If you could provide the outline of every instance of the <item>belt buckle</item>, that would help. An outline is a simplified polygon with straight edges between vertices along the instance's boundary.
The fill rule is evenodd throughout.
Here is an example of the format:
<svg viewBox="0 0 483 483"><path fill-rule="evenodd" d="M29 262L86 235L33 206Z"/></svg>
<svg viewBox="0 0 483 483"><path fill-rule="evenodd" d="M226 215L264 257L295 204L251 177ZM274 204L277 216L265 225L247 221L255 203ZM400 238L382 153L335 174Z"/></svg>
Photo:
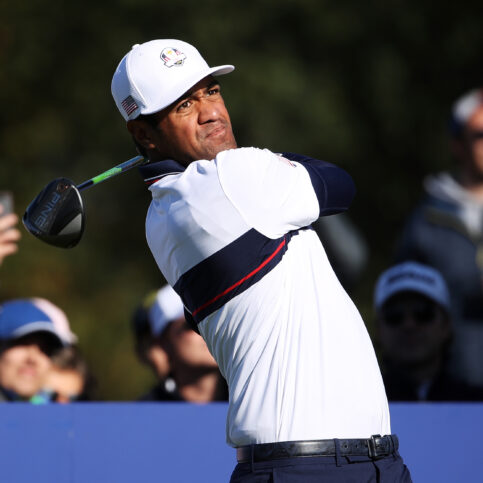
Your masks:
<svg viewBox="0 0 483 483"><path fill-rule="evenodd" d="M378 453L376 439L380 439L381 435L379 434L375 434L377 435L372 435L368 441L368 449L369 457L374 458L376 458L382 456L382 453Z"/></svg>

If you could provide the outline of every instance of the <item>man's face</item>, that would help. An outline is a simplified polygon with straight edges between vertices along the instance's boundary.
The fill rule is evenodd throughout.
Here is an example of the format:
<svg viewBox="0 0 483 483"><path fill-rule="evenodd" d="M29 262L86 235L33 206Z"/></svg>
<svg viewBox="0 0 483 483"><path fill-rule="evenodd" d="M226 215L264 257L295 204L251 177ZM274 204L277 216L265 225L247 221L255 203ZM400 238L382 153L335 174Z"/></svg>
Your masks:
<svg viewBox="0 0 483 483"><path fill-rule="evenodd" d="M50 371L48 371L47 378L45 384L46 389L50 390L56 394L55 401L59 403L68 403L74 400L81 395L84 388L84 381L82 375L78 372L72 369L61 369L52 367Z"/></svg>
<svg viewBox="0 0 483 483"><path fill-rule="evenodd" d="M427 297L415 293L407 292L395 296L388 300L379 312L377 325L378 337L383 355L389 362L402 367L417 367L437 360L442 357L446 345L450 337L450 327L448 318L441 308Z"/></svg>
<svg viewBox="0 0 483 483"><path fill-rule="evenodd" d="M202 370L213 369L217 367L217 364L210 352L205 342L202 337L191 329L183 317L174 321L166 328L166 333L169 354L172 364L181 367L189 368L193 370L199 369Z"/></svg>
<svg viewBox="0 0 483 483"><path fill-rule="evenodd" d="M198 83L176 102L156 115L157 125L148 131L150 143L148 147L150 154L154 153L150 160L173 159L186 166L193 161L203 159L212 160L220 151L236 148L237 146L232 130L230 118L221 95L219 84L209 75Z"/></svg>
<svg viewBox="0 0 483 483"><path fill-rule="evenodd" d="M471 167L477 177L479 177L483 182L483 104L472 116L467 123L464 136L469 156L469 160L471 163Z"/></svg>
<svg viewBox="0 0 483 483"><path fill-rule="evenodd" d="M55 347L53 342L48 334L39 333L35 333L23 337L9 343L7 347L0 353L0 385L6 389L12 391L22 398L30 398L43 388L48 372L51 367L51 361L50 356L53 352Z"/></svg>

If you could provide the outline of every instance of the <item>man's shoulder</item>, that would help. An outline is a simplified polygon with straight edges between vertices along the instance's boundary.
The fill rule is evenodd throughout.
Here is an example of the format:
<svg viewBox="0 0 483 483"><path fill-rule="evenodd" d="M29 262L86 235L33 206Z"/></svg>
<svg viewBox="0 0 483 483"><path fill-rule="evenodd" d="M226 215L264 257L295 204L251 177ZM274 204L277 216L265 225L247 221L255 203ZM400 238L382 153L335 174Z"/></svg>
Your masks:
<svg viewBox="0 0 483 483"><path fill-rule="evenodd" d="M241 160L246 161L252 160L256 161L261 160L269 160L273 159L280 155L266 148L250 147L238 147L240 148L229 149L221 152L216 155L215 160L216 164L225 162Z"/></svg>

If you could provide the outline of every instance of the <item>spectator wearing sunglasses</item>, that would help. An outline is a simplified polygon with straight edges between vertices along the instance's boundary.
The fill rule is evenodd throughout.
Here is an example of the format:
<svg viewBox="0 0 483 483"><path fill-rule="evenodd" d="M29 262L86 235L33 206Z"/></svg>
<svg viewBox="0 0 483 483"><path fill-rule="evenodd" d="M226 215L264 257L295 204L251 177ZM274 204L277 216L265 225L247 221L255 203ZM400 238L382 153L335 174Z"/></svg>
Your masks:
<svg viewBox="0 0 483 483"><path fill-rule="evenodd" d="M220 373L216 362L210 353L202 337L189 326L184 317L184 308L180 298L170 286L168 285L147 295L140 306L135 311L132 318L132 326L135 342L135 348L138 358L152 370L157 380L157 384L138 400L145 401L182 401L200 403L229 400L226 383Z"/></svg>
<svg viewBox="0 0 483 483"><path fill-rule="evenodd" d="M452 330L450 311L450 296L445 281L439 272L431 267L415 262L409 261L392 267L380 275L377 282L374 295L374 302L376 317L376 341L381 359L382 371L388 399L394 401L483 401L483 388L473 387L449 374L447 370L447 363L451 348Z"/></svg>
<svg viewBox="0 0 483 483"><path fill-rule="evenodd" d="M399 240L395 261L414 260L434 267L444 276L451 294L454 335L454 348L450 367L452 373L472 384L483 385L483 87L466 93L453 104L450 119L450 148L455 162L452 170L427 177L424 182L425 196L410 217Z"/></svg>

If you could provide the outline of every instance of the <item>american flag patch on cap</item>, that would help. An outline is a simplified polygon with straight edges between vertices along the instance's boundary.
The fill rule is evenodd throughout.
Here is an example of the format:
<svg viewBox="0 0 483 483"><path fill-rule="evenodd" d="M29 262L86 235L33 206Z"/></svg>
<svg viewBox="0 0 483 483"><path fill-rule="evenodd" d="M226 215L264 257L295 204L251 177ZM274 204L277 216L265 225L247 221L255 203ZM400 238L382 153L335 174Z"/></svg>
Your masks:
<svg viewBox="0 0 483 483"><path fill-rule="evenodd" d="M121 104L123 108L128 116L133 112L139 107L133 98L129 95L128 97L123 100Z"/></svg>

